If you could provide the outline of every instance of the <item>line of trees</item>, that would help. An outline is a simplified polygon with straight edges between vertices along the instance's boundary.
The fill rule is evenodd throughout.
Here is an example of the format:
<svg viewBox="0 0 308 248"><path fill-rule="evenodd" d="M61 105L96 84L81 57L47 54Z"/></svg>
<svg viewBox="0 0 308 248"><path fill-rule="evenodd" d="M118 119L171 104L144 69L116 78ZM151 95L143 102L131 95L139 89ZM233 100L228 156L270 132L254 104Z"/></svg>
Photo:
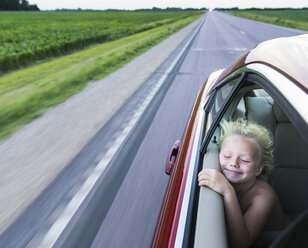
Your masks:
<svg viewBox="0 0 308 248"><path fill-rule="evenodd" d="M216 8L216 10L227 11L274 11L295 10L300 9L304 10L308 9L307 7L299 8L286 8L288 7L284 8L251 8L239 9L238 7L234 7L232 8Z"/></svg>
<svg viewBox="0 0 308 248"><path fill-rule="evenodd" d="M150 9L137 9L133 10L117 9L108 9L102 10L84 9L79 8L77 9L57 9L54 11L95 11L103 11L110 12L121 11L134 12L134 11L138 12L155 11L163 11L167 12L178 11L204 11L208 9L204 8L187 8L183 9L183 8L172 7L168 7L164 9L155 7L154 7Z"/></svg>
<svg viewBox="0 0 308 248"><path fill-rule="evenodd" d="M37 5L30 5L28 1L26 0L0 0L0 10L24 10L39 11L39 9Z"/></svg>
<svg viewBox="0 0 308 248"><path fill-rule="evenodd" d="M204 11L208 9L205 8L185 8L185 9L177 7L168 7L164 9L156 7L151 8L153 9L137 9L134 11Z"/></svg>

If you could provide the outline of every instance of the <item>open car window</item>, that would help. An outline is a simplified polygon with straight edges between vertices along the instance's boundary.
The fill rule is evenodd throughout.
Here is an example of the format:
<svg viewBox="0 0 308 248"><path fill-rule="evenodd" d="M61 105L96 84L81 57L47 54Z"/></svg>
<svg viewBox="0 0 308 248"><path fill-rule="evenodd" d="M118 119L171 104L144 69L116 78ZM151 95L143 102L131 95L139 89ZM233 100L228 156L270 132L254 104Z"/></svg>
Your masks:
<svg viewBox="0 0 308 248"><path fill-rule="evenodd" d="M230 101L232 97L237 91L245 76L244 74L240 74L236 76L228 78L223 84L221 84L212 91L210 99L204 108L205 112L205 126L204 131L205 135L203 141L203 145L201 146L206 147L205 143L208 143L208 137L211 133L213 130L213 123L217 122L217 119L219 119L219 114L224 111L223 110L223 106L227 104L226 103Z"/></svg>
<svg viewBox="0 0 308 248"><path fill-rule="evenodd" d="M231 95L232 89L234 90L234 89L236 85L240 80L241 79L240 74L238 77L232 78L226 82L223 86L219 87L218 87L212 92L210 101L208 103L205 107L206 117L206 125L205 132L207 132L211 126L215 118L230 95Z"/></svg>
<svg viewBox="0 0 308 248"><path fill-rule="evenodd" d="M196 230L194 240L194 247L227 247L227 236L225 226L223 202L221 196L215 192L203 186L200 190L200 195L198 201L198 208L196 224ZM210 100L205 108L206 115L204 143L208 139L212 140L206 147L206 152L202 160L203 168L219 169L218 157L219 151L216 136L216 131L211 135L211 131L215 127L220 115L228 102L231 101L232 95L235 94L244 77L243 75L239 75L236 77L232 77L219 87L216 88L213 92Z"/></svg>
<svg viewBox="0 0 308 248"><path fill-rule="evenodd" d="M201 152L202 156L200 170L204 168L212 168L220 170L218 158L219 150L218 145L220 137L220 122L223 120L230 121L234 121L240 118L265 126L272 134L274 143L274 153L275 161L274 168L269 177L265 179L270 183L276 192L285 213L293 220L302 213L308 206L308 199L305 197L297 197L300 195L307 195L307 190L308 186L306 179L308 176L308 146L302 133L307 133L308 130L302 130L303 124L298 116L287 101L279 92L276 88L267 86L271 85L258 75L252 74L244 76L237 87L230 88L227 94L224 90L228 88L228 83L215 90L215 95L208 104L213 104L204 108L208 111L206 122L203 146ZM201 187L199 194L194 241L194 247L228 247L227 240L227 236L224 219L223 203L220 195L205 187ZM219 102L216 107L214 102Z"/></svg>

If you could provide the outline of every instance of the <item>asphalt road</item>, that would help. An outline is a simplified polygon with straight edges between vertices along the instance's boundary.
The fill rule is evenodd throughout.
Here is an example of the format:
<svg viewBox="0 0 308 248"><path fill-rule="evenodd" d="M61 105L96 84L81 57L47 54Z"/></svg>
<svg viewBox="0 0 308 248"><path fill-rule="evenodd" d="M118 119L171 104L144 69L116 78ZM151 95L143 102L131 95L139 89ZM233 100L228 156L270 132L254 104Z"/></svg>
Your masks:
<svg viewBox="0 0 308 248"><path fill-rule="evenodd" d="M298 35L302 32L243 19L217 12L210 12L203 17L200 28L196 27L174 52L142 85L84 148L66 167L62 172L11 227L0 238L0 247L110 247L148 247L150 246L169 177L164 173L166 158L173 143L181 137L190 114L194 101L201 86L211 72L227 66L242 54L262 41L278 37ZM92 184L87 180L96 173L97 165L106 163ZM58 203L46 212L42 206L50 205L50 201ZM117 148L114 157L110 155L110 160L106 160L106 155L112 154L115 143ZM142 108L146 101L150 102L146 109ZM93 186L85 190L84 186L89 184ZM81 191L87 193L83 198ZM158 82L163 84L156 88ZM66 194L58 194L65 190ZM79 207L74 210L74 204ZM65 210L69 213L64 215Z"/></svg>
<svg viewBox="0 0 308 248"><path fill-rule="evenodd" d="M166 158L171 147L176 140L181 138L191 110L199 89L209 74L213 71L227 66L231 63L248 49L252 48L260 42L277 37L296 35L300 33L270 25L242 19L216 12L212 12L207 15L204 23L188 52L186 57L178 71L174 72L176 75L161 104L134 158L130 168L110 209L99 230L91 247L150 247L153 233L168 180L168 176L164 174Z"/></svg>

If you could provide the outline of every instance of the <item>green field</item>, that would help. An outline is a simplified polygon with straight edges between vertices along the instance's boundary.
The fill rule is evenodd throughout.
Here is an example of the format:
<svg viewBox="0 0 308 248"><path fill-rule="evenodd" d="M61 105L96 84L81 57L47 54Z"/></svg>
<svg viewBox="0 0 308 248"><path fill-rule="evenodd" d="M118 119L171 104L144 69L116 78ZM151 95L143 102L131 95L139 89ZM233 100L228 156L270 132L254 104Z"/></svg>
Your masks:
<svg viewBox="0 0 308 248"><path fill-rule="evenodd" d="M228 13L238 16L255 20L269 23L282 26L308 31L308 9L287 9L283 10L245 10L225 11Z"/></svg>
<svg viewBox="0 0 308 248"><path fill-rule="evenodd" d="M191 12L139 12L125 11L105 12L101 11L91 12L74 12L0 12L0 73L23 66L35 61L52 56L56 56L66 54L74 50L83 48L89 44L100 43L114 40L137 33L180 20L191 15Z"/></svg>
<svg viewBox="0 0 308 248"><path fill-rule="evenodd" d="M123 30L117 36L111 32L111 36L114 41L110 41L100 44L93 44L79 51L72 52L71 48L67 46L68 50L63 50L67 55L55 58L51 57L42 61L37 61L23 68L3 74L0 78L0 138L6 137L14 132L30 121L44 113L47 109L64 101L69 97L83 89L89 81L93 81L102 78L131 60L138 55L142 53L185 26L199 18L204 13L200 12L188 12L184 11L168 13L156 12L142 13L136 12L129 13L125 12L111 13L105 13L112 16L118 16L118 25L114 25L114 30L123 23L127 29L118 27L118 30ZM11 13L20 23L24 14L27 14L40 17L41 15L52 16L52 14L66 17L71 16L71 25L68 23L63 26L72 26L75 21L75 14L83 14L87 16L93 15L93 23L96 23L95 15L98 19L99 13L94 12L92 13L40 13L36 12L28 13L17 13ZM129 20L128 16L134 19L135 25L134 29L135 34L131 34L132 31L128 28ZM81 31L77 27L75 31L77 37ZM126 30L126 37L116 39L124 35L124 30ZM0 15L4 14L9 16L9 13L0 13ZM25 30L26 35L31 31ZM22 33L18 34L22 37Z"/></svg>

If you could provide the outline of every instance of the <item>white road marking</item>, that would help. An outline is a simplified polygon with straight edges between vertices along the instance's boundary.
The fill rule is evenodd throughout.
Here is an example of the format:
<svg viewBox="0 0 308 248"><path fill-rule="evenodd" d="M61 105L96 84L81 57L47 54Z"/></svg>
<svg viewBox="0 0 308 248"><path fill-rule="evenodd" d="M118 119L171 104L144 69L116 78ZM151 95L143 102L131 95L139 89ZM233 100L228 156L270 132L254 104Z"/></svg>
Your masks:
<svg viewBox="0 0 308 248"><path fill-rule="evenodd" d="M249 49L245 48L239 48L237 47L232 50L239 52L246 51Z"/></svg>
<svg viewBox="0 0 308 248"><path fill-rule="evenodd" d="M192 40L196 35L203 24L202 20L199 25L196 29L194 33L171 64L163 75L162 75L157 83L146 97L133 116L129 122L125 124L121 132L117 133L117 137L114 138L112 143L104 156L84 183L81 188L70 201L56 220L47 232L43 237L39 247L53 247L56 242L67 225L83 202L90 191L113 157L115 156L121 145L127 137L151 101L169 75Z"/></svg>
<svg viewBox="0 0 308 248"><path fill-rule="evenodd" d="M242 35L246 35L246 33L242 30L240 30L240 32Z"/></svg>

